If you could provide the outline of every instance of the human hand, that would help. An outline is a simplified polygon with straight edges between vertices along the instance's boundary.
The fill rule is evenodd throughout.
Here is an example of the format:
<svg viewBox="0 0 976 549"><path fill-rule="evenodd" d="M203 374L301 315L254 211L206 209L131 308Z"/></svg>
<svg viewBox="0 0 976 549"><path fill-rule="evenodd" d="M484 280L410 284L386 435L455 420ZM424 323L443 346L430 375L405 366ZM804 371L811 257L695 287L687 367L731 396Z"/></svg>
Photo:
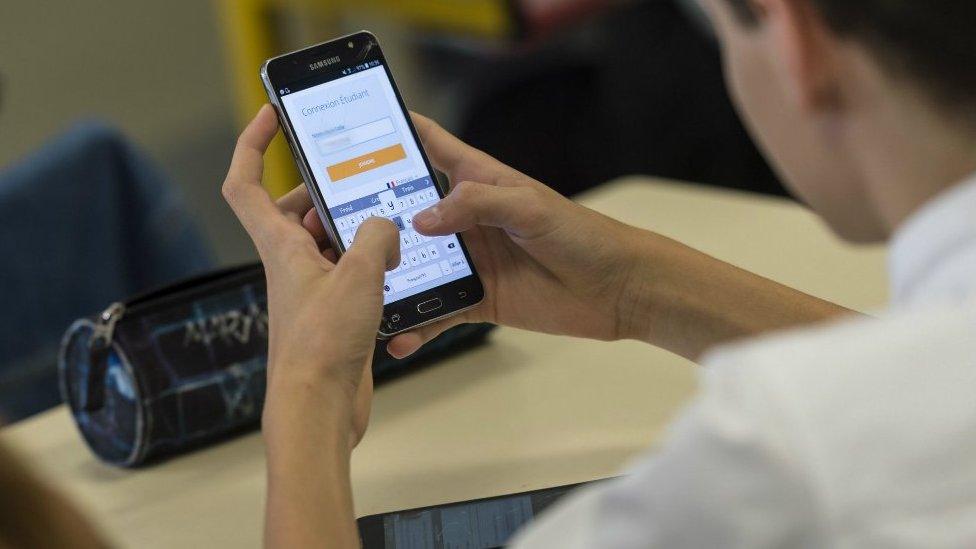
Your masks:
<svg viewBox="0 0 976 549"><path fill-rule="evenodd" d="M353 247L336 263L331 255L323 255L311 234L301 226L301 217L308 209L294 210L294 204L285 199L276 205L261 185L264 153L279 127L273 110L266 104L240 136L223 189L224 196L254 242L266 270L270 326L267 394L263 420L266 436L292 438L305 421L328 421L327 429L336 428L340 437L348 437L349 449L360 440L367 426L372 391L371 360L382 312L384 271L399 264L399 237L393 223L377 218L360 225Z"/></svg>
<svg viewBox="0 0 976 549"><path fill-rule="evenodd" d="M641 239L640 231L573 202L550 188L457 139L433 121L415 113L412 118L434 166L448 176L451 189L446 199L412 218L415 230L429 236L461 233L485 287L485 299L478 308L393 338L388 345L393 356L407 356L448 328L466 322L489 322L547 333L611 340L630 336L621 316L627 305L622 303L633 268L634 243Z"/></svg>
<svg viewBox="0 0 976 549"><path fill-rule="evenodd" d="M414 229L431 236L461 232L485 287L485 298L480 307L395 337L387 345L392 356L405 357L446 329L465 322L490 322L550 333L609 340L632 336L620 317L627 304L620 303L634 266L634 244L642 232L567 200L553 190L456 139L430 119L414 114L414 122L434 166L449 176L452 191L440 204L413 218ZM304 213L303 225L325 247L326 234L303 185L281 200L294 210Z"/></svg>

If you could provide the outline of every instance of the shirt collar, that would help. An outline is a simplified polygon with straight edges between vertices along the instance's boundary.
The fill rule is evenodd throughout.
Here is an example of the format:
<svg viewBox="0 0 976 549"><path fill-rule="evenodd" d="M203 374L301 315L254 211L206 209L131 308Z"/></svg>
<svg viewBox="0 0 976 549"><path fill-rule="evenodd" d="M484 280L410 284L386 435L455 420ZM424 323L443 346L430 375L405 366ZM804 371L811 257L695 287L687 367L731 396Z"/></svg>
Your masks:
<svg viewBox="0 0 976 549"><path fill-rule="evenodd" d="M967 180L941 193L924 205L899 227L892 240L889 258L893 306L908 306L947 300L959 301L976 294L976 174Z"/></svg>

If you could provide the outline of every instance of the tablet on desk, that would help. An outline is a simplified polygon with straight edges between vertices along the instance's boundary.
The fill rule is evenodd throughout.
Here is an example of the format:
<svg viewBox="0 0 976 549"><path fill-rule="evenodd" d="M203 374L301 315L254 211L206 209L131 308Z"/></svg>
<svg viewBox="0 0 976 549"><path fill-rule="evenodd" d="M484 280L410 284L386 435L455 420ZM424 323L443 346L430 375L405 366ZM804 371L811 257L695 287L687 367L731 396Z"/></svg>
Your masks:
<svg viewBox="0 0 976 549"><path fill-rule="evenodd" d="M364 549L492 549L504 546L518 529L564 495L585 483L575 484L515 494L367 516L357 520Z"/></svg>

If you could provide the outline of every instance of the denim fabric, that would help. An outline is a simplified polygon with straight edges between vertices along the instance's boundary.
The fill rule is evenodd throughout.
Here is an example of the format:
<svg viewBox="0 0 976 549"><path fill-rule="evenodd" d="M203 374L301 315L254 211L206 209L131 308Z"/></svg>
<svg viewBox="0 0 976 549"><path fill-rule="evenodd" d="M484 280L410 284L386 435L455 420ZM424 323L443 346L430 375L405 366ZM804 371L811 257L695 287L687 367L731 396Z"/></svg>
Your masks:
<svg viewBox="0 0 976 549"><path fill-rule="evenodd" d="M5 263L0 273L0 417L8 423L59 404L55 358L60 337L72 320L101 310L114 300L206 270L214 264L211 251L185 210L178 194L162 173L115 131L97 123L85 123L76 127L0 174L0 255Z"/></svg>

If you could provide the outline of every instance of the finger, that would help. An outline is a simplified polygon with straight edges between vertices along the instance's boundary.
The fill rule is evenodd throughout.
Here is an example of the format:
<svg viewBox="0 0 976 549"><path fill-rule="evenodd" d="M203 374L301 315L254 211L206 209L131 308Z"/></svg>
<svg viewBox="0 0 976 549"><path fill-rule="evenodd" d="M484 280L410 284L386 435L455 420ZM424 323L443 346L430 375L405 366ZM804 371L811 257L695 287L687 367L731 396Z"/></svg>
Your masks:
<svg viewBox="0 0 976 549"><path fill-rule="evenodd" d="M411 117L428 154L435 168L449 174L458 167L471 147L448 132L433 120L415 112L411 112Z"/></svg>
<svg viewBox="0 0 976 549"><path fill-rule="evenodd" d="M300 220L303 227L315 238L316 242L328 241L328 237L321 220L315 208L307 187L304 183L300 183L296 188L291 190L277 201L278 206L282 211L296 215Z"/></svg>
<svg viewBox="0 0 976 549"><path fill-rule="evenodd" d="M514 236L530 238L545 230L550 218L543 205L544 195L536 189L524 187L500 187L465 181L460 183L442 200L433 206L416 214L412 219L413 228L426 235L445 235L465 231L479 225L502 228Z"/></svg>
<svg viewBox="0 0 976 549"><path fill-rule="evenodd" d="M266 235L284 218L267 192L261 185L264 164L263 155L278 129L276 117L270 105L264 105L243 131L238 140L227 176L222 187L224 197L259 248L267 239Z"/></svg>
<svg viewBox="0 0 976 549"><path fill-rule="evenodd" d="M365 282L379 286L383 281L385 271L395 268L400 262L400 251L399 232L392 222L384 218L372 217L360 225L353 240L353 244L339 260L337 274L357 281L357 283Z"/></svg>
<svg viewBox="0 0 976 549"><path fill-rule="evenodd" d="M445 173L450 177L452 184L463 179L477 179L489 184L494 184L500 179L509 179L522 174L500 162L489 155L465 143L450 133L433 120L417 113L411 112L411 116L426 151L435 168Z"/></svg>
<svg viewBox="0 0 976 549"><path fill-rule="evenodd" d="M328 236L318 212L313 208L305 213L302 222L303 227L310 233L311 233L317 242L328 241Z"/></svg>
<svg viewBox="0 0 976 549"><path fill-rule="evenodd" d="M449 329L468 322L466 315L457 315L410 331L393 337L387 344L387 352L396 359L402 359L413 354L422 346Z"/></svg>
<svg viewBox="0 0 976 549"><path fill-rule="evenodd" d="M307 187L304 183L300 183L299 185L277 200L277 205L282 211L294 213L301 218L313 208L313 203L308 191Z"/></svg>

